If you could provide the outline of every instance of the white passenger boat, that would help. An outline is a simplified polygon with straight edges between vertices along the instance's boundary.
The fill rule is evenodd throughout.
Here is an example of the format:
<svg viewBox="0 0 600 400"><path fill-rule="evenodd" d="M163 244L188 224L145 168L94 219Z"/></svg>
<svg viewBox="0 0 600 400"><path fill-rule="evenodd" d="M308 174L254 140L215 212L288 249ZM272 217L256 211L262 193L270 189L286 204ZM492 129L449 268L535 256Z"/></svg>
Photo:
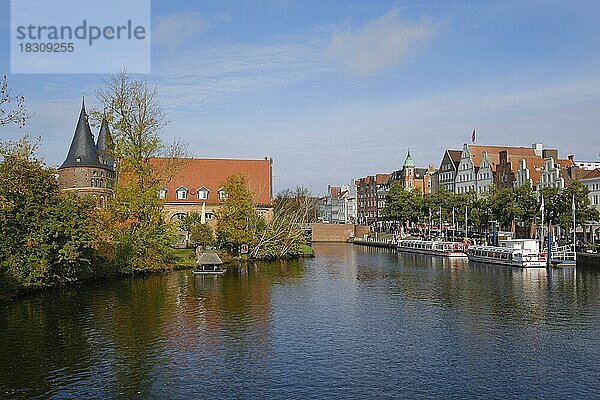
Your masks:
<svg viewBox="0 0 600 400"><path fill-rule="evenodd" d="M539 242L533 239L516 239L512 240L506 240L500 241L498 247L492 246L469 246L467 253L469 260L478 262L498 264L528 268L534 268L545 267L547 263L547 254L540 251Z"/></svg>
<svg viewBox="0 0 600 400"><path fill-rule="evenodd" d="M468 245L458 242L435 241L415 240L405 239L407 240L400 240L397 246L397 250L403 252L423 254L457 258L460 257L468 257L465 253Z"/></svg>

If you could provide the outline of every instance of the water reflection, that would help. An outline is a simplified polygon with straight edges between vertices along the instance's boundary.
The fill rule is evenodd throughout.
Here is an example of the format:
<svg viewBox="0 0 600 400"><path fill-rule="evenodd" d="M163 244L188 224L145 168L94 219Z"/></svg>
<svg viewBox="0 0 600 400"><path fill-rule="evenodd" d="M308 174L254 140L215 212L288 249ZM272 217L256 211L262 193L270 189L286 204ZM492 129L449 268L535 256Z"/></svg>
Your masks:
<svg viewBox="0 0 600 400"><path fill-rule="evenodd" d="M33 295L0 307L0 320L0 397L29 398L35 397L154 398L186 397L331 397L345 392L364 398L397 395L413 397L440 397L460 391L462 397L485 393L493 397L527 397L540 395L589 397L598 388L585 379L600 374L597 364L590 366L589 361L600 359L597 343L600 315L600 273L573 269L521 269L415 255L399 254L383 249L337 244L318 244L315 259L285 262L258 263L230 269L223 277L195 276L188 270L128 280L113 281ZM513 379L526 372L529 379ZM570 379L576 373L581 379Z"/></svg>

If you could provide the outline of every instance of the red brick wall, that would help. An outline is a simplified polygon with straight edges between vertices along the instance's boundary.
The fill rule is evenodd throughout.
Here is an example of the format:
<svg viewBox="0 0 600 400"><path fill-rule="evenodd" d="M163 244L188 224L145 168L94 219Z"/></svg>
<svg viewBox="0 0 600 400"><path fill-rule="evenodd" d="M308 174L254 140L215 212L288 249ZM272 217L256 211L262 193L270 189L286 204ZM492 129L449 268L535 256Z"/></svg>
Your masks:
<svg viewBox="0 0 600 400"><path fill-rule="evenodd" d="M312 232L312 242L345 242L354 237L363 237L363 234L369 232L369 227L365 226L358 226L350 224L326 224L317 223L311 224Z"/></svg>

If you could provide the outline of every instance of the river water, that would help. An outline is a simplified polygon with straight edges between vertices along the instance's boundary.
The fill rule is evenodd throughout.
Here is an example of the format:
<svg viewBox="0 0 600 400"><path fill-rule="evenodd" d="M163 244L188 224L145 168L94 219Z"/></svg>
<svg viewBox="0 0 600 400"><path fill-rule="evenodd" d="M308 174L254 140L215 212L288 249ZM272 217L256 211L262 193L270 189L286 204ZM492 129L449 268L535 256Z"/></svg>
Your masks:
<svg viewBox="0 0 600 400"><path fill-rule="evenodd" d="M600 272L574 269L526 270L411 255L398 255L391 251L341 244L315 245L316 258L301 261L262 263L228 271L223 277L199 277L185 270L142 278L104 282L37 294L0 306L0 398L433 398L596 398L600 397Z"/></svg>

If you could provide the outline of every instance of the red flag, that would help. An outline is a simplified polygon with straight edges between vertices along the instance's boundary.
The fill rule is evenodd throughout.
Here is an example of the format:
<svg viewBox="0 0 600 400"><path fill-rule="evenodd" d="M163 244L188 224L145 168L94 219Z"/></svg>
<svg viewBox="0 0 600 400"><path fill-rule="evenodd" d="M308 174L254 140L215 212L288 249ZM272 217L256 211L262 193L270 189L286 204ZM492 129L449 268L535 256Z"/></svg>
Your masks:
<svg viewBox="0 0 600 400"><path fill-rule="evenodd" d="M477 130L473 129L472 134L472 142L474 143L476 139L476 131Z"/></svg>

